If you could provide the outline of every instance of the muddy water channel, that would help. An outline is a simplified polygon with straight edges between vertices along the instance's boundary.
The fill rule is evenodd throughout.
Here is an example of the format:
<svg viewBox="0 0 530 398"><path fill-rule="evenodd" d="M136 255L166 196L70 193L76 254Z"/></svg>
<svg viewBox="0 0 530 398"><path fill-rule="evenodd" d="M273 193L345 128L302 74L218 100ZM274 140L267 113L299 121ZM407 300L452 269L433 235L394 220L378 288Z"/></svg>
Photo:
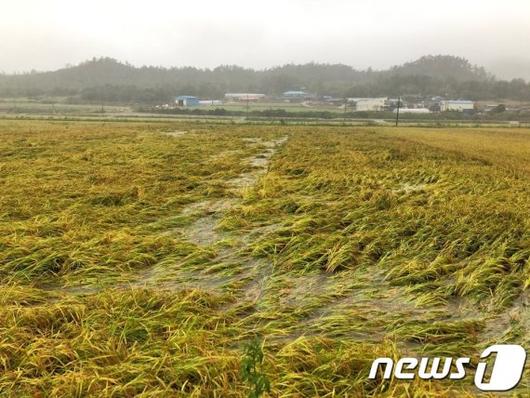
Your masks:
<svg viewBox="0 0 530 398"><path fill-rule="evenodd" d="M170 289L199 288L214 292L240 291L247 297L258 297L262 294L260 287L264 284L263 279L272 273L272 266L267 260L254 258L245 254L248 237L260 231L256 229L242 233L229 233L220 229L219 224L225 214L233 207L240 203L237 193L254 186L260 177L266 174L271 159L286 141L288 137L282 137L276 140L266 141L256 138L243 139L247 146L262 148L259 152L241 161L251 166L251 170L240 174L226 182L226 187L235 195L228 197L211 199L192 203L184 208L180 215L193 218L193 222L188 225L168 231L168 233L178 235L179 239L189 242L203 249L203 256L195 262L186 257L181 263L169 264L156 264L130 283L135 286L157 287Z"/></svg>

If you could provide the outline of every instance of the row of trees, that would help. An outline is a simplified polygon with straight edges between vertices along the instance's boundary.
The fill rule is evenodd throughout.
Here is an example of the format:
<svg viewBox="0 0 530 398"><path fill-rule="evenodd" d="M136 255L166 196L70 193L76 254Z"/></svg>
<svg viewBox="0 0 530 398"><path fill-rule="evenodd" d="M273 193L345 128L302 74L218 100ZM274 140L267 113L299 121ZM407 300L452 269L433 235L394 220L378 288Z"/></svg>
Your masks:
<svg viewBox="0 0 530 398"><path fill-rule="evenodd" d="M442 95L452 97L463 97L476 100L501 98L520 100L530 100L530 85L523 80L501 81L496 79L482 68L472 65L463 58L448 56L425 56L416 61L382 71L365 70L359 71L349 66L322 64L286 65L259 71L235 66L221 66L214 69L152 67L152 66L137 67L108 58L93 59L76 66L52 72L37 72L15 75L0 75L0 97L48 95L53 96L66 96L79 101L151 104L170 101L176 94L193 95L204 98L222 98L225 92L258 92L276 96L286 90L302 88L314 93L339 97L351 96L424 95Z"/></svg>

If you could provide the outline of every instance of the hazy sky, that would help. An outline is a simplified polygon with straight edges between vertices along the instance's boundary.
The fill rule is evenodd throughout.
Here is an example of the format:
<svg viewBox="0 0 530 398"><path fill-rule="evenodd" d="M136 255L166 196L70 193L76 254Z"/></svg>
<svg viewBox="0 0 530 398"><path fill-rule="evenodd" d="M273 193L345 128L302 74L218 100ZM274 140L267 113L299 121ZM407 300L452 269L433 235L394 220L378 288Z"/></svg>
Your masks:
<svg viewBox="0 0 530 398"><path fill-rule="evenodd" d="M96 56L108 56L137 65L192 66L212 67L222 64L233 64L261 68L287 63L321 62L344 63L360 68L371 66L378 69L415 59L424 54L450 54L468 57L472 62L494 68L501 63L527 65L530 73L530 0L442 0L438 1L416 0L259 0L146 0L0 0L0 72L55 69Z"/></svg>

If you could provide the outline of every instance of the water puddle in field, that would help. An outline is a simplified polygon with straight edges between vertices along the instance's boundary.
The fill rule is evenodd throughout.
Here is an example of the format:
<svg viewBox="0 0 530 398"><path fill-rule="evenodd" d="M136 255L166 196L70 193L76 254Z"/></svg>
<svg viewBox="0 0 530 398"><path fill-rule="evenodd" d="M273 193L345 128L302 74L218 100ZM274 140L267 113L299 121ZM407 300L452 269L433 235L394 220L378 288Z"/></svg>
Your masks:
<svg viewBox="0 0 530 398"><path fill-rule="evenodd" d="M237 177L228 181L227 185L234 189L242 189L254 186L260 176L266 174L268 166L272 157L275 153L277 148L285 143L288 137L283 137L279 139L271 141L263 141L258 138L243 138L244 141L253 145L265 146L265 150L245 160L253 167L253 171L246 172L241 174Z"/></svg>
<svg viewBox="0 0 530 398"><path fill-rule="evenodd" d="M194 269L182 269L177 267L177 270L171 269L166 266L154 266L142 273L140 278L130 283L131 287L155 288L161 290L201 289L213 293L219 292L223 286L230 282L230 278L226 276L211 275L206 272L202 272Z"/></svg>
<svg viewBox="0 0 530 398"><path fill-rule="evenodd" d="M508 335L512 332L514 332L522 335L522 340L530 343L530 292L526 291L521 294L510 307L504 310L501 314L490 317L486 320L486 325L481 337L485 341L489 341L492 343L502 340L503 336Z"/></svg>
<svg viewBox="0 0 530 398"><path fill-rule="evenodd" d="M216 225L226 211L238 202L236 199L215 199L190 205L183 210L182 214L187 215L199 212L205 213L187 227L182 229L183 235L190 241L198 245L211 245L223 238L216 229ZM247 143L264 146L265 150L244 160L254 169L251 171L242 173L236 177L227 181L227 186L237 190L247 188L255 185L259 177L266 173L268 165L278 146L282 145L286 141L287 137L283 137L277 140L269 141L263 141L258 138L251 137L242 139Z"/></svg>
<svg viewBox="0 0 530 398"><path fill-rule="evenodd" d="M301 275L289 278L286 284L280 288L278 293L279 297L279 302L281 306L290 306L295 308L303 305L308 300L324 295L326 289L330 284L331 277L322 272L321 273L308 275Z"/></svg>
<svg viewBox="0 0 530 398"><path fill-rule="evenodd" d="M393 286L385 278L383 272L371 266L364 270L347 271L330 276L326 274L302 275L285 287L280 282L274 281L280 295L285 292L280 299L280 308L288 308L290 313L299 315L298 323L281 338L290 342L301 336L317 336L333 338L340 337L357 341L376 342L392 336L401 340L399 328L404 327L406 329L415 325L423 325L427 322L443 321L452 322L479 322L483 319L479 311L473 310L465 300L456 300L447 304L425 305L418 305L413 294L408 293L405 286ZM399 342L406 344L406 339Z"/></svg>
<svg viewBox="0 0 530 398"><path fill-rule="evenodd" d="M409 193L423 191L427 186L427 184L417 184L403 183L405 184L401 184L398 188L393 189L392 191L396 193L403 193L407 194Z"/></svg>
<svg viewBox="0 0 530 398"><path fill-rule="evenodd" d="M176 229L173 233L177 232L193 243L202 246L208 246L213 244L217 241L221 239L221 234L215 229L224 212L231 208L237 201L233 198L223 198L215 200L215 199L193 203L182 210L182 215L187 216L199 216L191 225L184 228Z"/></svg>
<svg viewBox="0 0 530 398"><path fill-rule="evenodd" d="M190 241L198 245L205 246L209 246L218 241L220 237L218 232L215 230L219 217L214 214L202 217L195 221L193 224L186 228L186 233L185 237Z"/></svg>
<svg viewBox="0 0 530 398"><path fill-rule="evenodd" d="M218 199L214 199L191 203L191 204L186 206L182 211L182 215L188 216L190 215L203 213L210 214L219 212L223 212L227 210L232 207L235 203L235 199L231 198L222 198Z"/></svg>

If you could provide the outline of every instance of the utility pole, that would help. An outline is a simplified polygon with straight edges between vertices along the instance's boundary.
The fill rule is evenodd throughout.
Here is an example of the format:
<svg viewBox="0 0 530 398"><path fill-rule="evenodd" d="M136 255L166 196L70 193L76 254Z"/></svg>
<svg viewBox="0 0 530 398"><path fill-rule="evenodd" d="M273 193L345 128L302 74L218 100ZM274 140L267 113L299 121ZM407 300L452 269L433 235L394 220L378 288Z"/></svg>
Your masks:
<svg viewBox="0 0 530 398"><path fill-rule="evenodd" d="M346 118L347 104L347 100L348 102L347 98L345 98L344 105L343 121L343 125L347 124L346 123Z"/></svg>
<svg viewBox="0 0 530 398"><path fill-rule="evenodd" d="M248 121L249 113L249 97L247 94L246 99L246 118Z"/></svg>
<svg viewBox="0 0 530 398"><path fill-rule="evenodd" d="M398 127L399 121L399 114L400 108L401 98L399 95L398 100L397 106L396 119L395 126Z"/></svg>

